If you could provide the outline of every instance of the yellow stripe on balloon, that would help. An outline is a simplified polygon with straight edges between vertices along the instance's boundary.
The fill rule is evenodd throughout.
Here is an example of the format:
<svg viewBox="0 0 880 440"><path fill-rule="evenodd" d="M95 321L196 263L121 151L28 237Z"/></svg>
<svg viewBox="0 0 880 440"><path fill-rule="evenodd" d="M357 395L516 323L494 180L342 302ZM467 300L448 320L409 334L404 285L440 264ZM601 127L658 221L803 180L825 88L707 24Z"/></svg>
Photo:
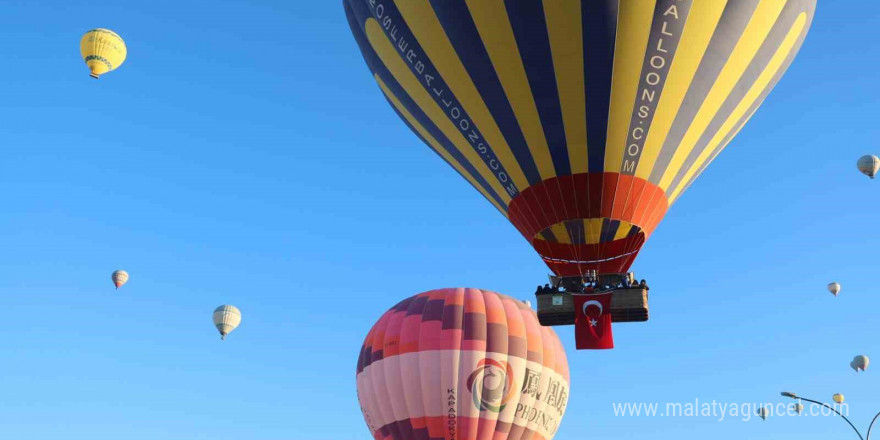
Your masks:
<svg viewBox="0 0 880 440"><path fill-rule="evenodd" d="M483 135L517 188L521 191L530 186L527 179L484 101L455 51L451 43L428 0L408 0L395 3L397 8L420 45L434 65L440 75Z"/></svg>
<svg viewBox="0 0 880 440"><path fill-rule="evenodd" d="M635 1L633 2L621 2L618 20L611 89L607 138L605 149L605 160L604 169L608 172L619 172L622 164L634 103L636 99L640 76L653 20L655 5L655 1Z"/></svg>
<svg viewBox="0 0 880 440"><path fill-rule="evenodd" d="M543 4L557 85L569 159L572 174L588 173L588 155L584 77L583 34L581 16L581 2L545 1Z"/></svg>
<svg viewBox="0 0 880 440"><path fill-rule="evenodd" d="M507 98L511 105L522 132L525 138L542 180L552 178L556 176L544 131L513 32L503 0L467 0L468 8Z"/></svg>
<svg viewBox="0 0 880 440"><path fill-rule="evenodd" d="M584 219L584 225L586 234L586 244L594 244L599 243L601 237L602 229L605 218L593 218L591 219Z"/></svg>
<svg viewBox="0 0 880 440"><path fill-rule="evenodd" d="M592 219L583 219L562 221L553 225L549 228L553 233L559 243L565 244L578 243L594 244L599 243L602 235L603 226L607 223L611 224L609 219L601 218L594 218ZM584 237L571 237L565 223L570 221L579 221L583 224ZM619 221L619 226L614 235L613 240L625 238L629 233L633 225L625 221ZM544 240L540 232L533 238Z"/></svg>
<svg viewBox="0 0 880 440"><path fill-rule="evenodd" d="M404 117L407 121L435 152L442 156L449 163L476 189L507 218L507 214L501 206L489 194L453 156L446 151L440 144L421 124L406 108L387 86L378 75L374 75L377 82L383 92L393 105Z"/></svg>
<svg viewBox="0 0 880 440"><path fill-rule="evenodd" d="M625 238L629 233L631 229L632 225L631 223L624 221L620 221L620 224L614 236L613 240L617 240Z"/></svg>
<svg viewBox="0 0 880 440"><path fill-rule="evenodd" d="M673 79L665 83L639 161L636 174L639 178L647 180L651 174L665 140L687 92L714 33L726 4L726 0L698 1L693 3L678 46L667 77Z"/></svg>
<svg viewBox="0 0 880 440"><path fill-rule="evenodd" d="M737 83L763 43L776 21L786 2L778 0L763 0L756 9L733 50L686 132L668 167L658 185L669 194L668 188L677 173L701 136Z"/></svg>
<svg viewBox="0 0 880 440"><path fill-rule="evenodd" d="M564 224L564 222L560 222L555 224L551 226L551 230L559 243L567 244L571 244L572 242L570 235L567 229Z"/></svg>
<svg viewBox="0 0 880 440"><path fill-rule="evenodd" d="M365 29L369 42L382 61L397 81L427 116L436 125L501 198L505 205L509 205L511 198L508 192L500 183L460 131L450 120L421 84L419 80L411 71L387 38L376 20L371 17L365 22Z"/></svg>
<svg viewBox="0 0 880 440"><path fill-rule="evenodd" d="M806 23L806 13L801 13L795 21L781 44L766 67L744 97L724 123L685 175L676 188L672 191L670 199L675 200L684 187L682 183L687 182L693 174L705 161L716 147L736 125L746 112L768 86L773 78L778 72L794 47Z"/></svg>

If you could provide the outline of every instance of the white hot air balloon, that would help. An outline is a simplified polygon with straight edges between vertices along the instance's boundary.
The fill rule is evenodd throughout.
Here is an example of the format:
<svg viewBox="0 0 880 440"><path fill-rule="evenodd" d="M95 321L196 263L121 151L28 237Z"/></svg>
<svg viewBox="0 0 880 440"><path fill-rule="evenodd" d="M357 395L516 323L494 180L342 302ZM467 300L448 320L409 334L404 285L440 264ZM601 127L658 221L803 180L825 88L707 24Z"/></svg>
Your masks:
<svg viewBox="0 0 880 440"><path fill-rule="evenodd" d="M796 404L792 404L792 408L797 414L801 414L802 410L803 412L804 406L800 403L794 403Z"/></svg>
<svg viewBox="0 0 880 440"><path fill-rule="evenodd" d="M114 284L117 289L126 283L129 279L129 275L126 271L122 270L117 270L112 273L111 278Z"/></svg>
<svg viewBox="0 0 880 440"><path fill-rule="evenodd" d="M214 310L213 315L213 321L221 335L221 339L224 340L227 335L237 328L241 321L241 312L237 307L230 305L221 305Z"/></svg>
<svg viewBox="0 0 880 440"><path fill-rule="evenodd" d="M858 160L857 164L858 170L872 179L873 179L880 169L880 158L874 155L864 155Z"/></svg>
<svg viewBox="0 0 880 440"><path fill-rule="evenodd" d="M532 304L531 304L530 300L523 300L523 304L530 309Z"/></svg>
<svg viewBox="0 0 880 440"><path fill-rule="evenodd" d="M757 414L762 420L766 420L766 419L768 415L768 411L766 407L761 407L757 409Z"/></svg>
<svg viewBox="0 0 880 440"><path fill-rule="evenodd" d="M864 355L859 355L854 357L850 364L851 368L852 368L857 372L866 370L868 366L870 361L868 357Z"/></svg>
<svg viewBox="0 0 880 440"><path fill-rule="evenodd" d="M833 282L828 284L827 288L830 293L831 293L836 297L840 291L841 290L841 286L838 282Z"/></svg>

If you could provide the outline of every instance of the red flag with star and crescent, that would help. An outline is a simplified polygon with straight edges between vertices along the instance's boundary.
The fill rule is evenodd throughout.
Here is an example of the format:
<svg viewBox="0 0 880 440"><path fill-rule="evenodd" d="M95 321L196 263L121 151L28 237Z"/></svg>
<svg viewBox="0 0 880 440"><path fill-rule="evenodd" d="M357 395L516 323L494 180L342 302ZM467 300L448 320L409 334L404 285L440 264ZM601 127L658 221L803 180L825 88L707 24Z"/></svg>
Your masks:
<svg viewBox="0 0 880 440"><path fill-rule="evenodd" d="M611 303L611 292L606 293L586 295L577 294L573 295L575 316L576 349L609 349L614 348L612 332L612 320L610 307Z"/></svg>

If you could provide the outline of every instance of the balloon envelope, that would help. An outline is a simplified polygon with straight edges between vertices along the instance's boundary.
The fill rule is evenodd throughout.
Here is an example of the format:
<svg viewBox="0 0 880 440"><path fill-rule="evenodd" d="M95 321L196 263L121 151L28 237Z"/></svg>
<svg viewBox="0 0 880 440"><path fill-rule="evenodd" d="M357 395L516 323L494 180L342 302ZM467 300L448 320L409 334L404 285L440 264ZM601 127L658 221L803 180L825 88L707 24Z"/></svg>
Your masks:
<svg viewBox="0 0 880 440"><path fill-rule="evenodd" d="M126 271L122 270L117 270L112 273L111 278L114 284L117 289L126 283L129 279L129 275Z"/></svg>
<svg viewBox="0 0 880 440"><path fill-rule="evenodd" d="M647 0L485 1L343 0L350 27L373 76L392 108L418 137L443 158L511 222L557 275L581 275L590 270L625 273L668 209L734 137L759 106L793 60L811 24L816 0L740 1Z"/></svg>
<svg viewBox="0 0 880 440"><path fill-rule="evenodd" d="M237 307L229 305L221 305L214 310L213 315L213 323L217 328L221 335L221 339L225 339L226 335L227 335L237 328L241 321L241 312Z"/></svg>
<svg viewBox="0 0 880 440"><path fill-rule="evenodd" d="M880 158L874 155L865 155L858 160L857 164L858 170L872 179L874 178L880 168Z"/></svg>
<svg viewBox="0 0 880 440"><path fill-rule="evenodd" d="M844 402L845 398L843 394L841 394L837 393L832 396L834 402L838 404L840 404Z"/></svg>
<svg viewBox="0 0 880 440"><path fill-rule="evenodd" d="M835 296L837 296L841 289L841 285L837 282L833 282L828 284L827 288L829 292L833 294Z"/></svg>
<svg viewBox="0 0 880 440"><path fill-rule="evenodd" d="M868 357L864 355L858 355L853 358L850 365L856 372L861 371L865 371L868 366L870 361Z"/></svg>
<svg viewBox="0 0 880 440"><path fill-rule="evenodd" d="M374 438L388 440L421 439L488 439L553 438L565 411L569 395L569 372L564 350L554 331L539 324L536 314L518 300L489 291L459 288L428 291L403 300L383 315L368 333L358 360L356 380L358 397L365 420Z"/></svg>
<svg viewBox="0 0 880 440"><path fill-rule="evenodd" d="M116 69L123 63L127 55L127 49L124 42L120 36L111 30L98 28L91 30L85 33L81 40L81 54L90 71L90 76L97 79L100 75Z"/></svg>

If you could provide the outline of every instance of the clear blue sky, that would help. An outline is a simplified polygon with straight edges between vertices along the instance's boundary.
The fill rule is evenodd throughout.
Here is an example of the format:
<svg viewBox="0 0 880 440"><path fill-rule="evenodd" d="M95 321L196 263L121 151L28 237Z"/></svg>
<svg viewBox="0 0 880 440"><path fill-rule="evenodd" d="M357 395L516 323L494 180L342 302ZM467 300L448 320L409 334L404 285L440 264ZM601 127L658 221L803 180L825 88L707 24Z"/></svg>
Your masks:
<svg viewBox="0 0 880 440"><path fill-rule="evenodd" d="M410 132L386 104L359 55L339 1L59 1L5 1L0 19L5 62L0 74L0 305L0 436L18 440L369 439L355 396L354 375L358 349L367 330L385 309L405 296L438 287L473 286L527 298L548 270L512 226ZM778 391L789 390L827 400L834 391L846 394L854 421L863 428L880 408L880 365L858 376L847 367L855 354L880 355L877 344L879 185L855 171L857 157L880 150L877 118L880 2L852 1L821 2L810 34L797 60L746 128L671 211L644 249L633 269L653 286L650 323L616 325L614 351L575 352L572 328L558 329L569 351L573 395L557 439L696 438L846 438L848 427L838 419L811 417L717 421L713 418L614 417L611 402L782 402ZM90 79L77 49L81 34L95 26L115 29L126 39L130 57L119 70L97 81ZM223 302L238 305L245 314L241 328L222 344L210 322L212 309ZM119 267L131 272L130 284L114 292L108 275ZM840 298L832 298L824 289L832 279L844 284Z"/></svg>

